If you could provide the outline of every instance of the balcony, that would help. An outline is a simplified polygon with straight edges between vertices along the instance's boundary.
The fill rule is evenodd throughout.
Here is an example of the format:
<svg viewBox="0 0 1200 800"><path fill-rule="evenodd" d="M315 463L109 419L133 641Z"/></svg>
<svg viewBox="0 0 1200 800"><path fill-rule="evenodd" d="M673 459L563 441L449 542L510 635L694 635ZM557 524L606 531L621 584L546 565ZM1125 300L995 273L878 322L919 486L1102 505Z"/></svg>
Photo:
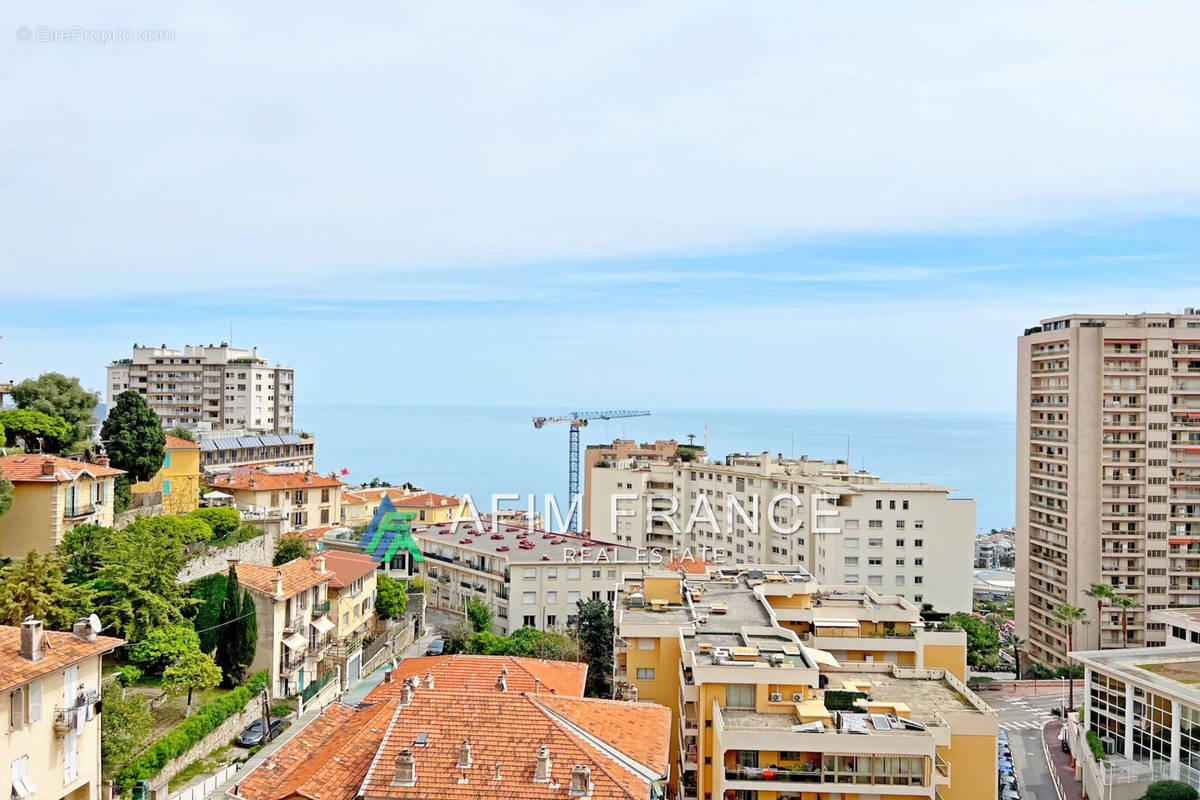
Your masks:
<svg viewBox="0 0 1200 800"><path fill-rule="evenodd" d="M304 667L307 660L306 648L294 651L287 651L280 659L280 674L290 674Z"/></svg>
<svg viewBox="0 0 1200 800"><path fill-rule="evenodd" d="M285 623L283 630L284 635L290 635L299 632L307 625L307 621L303 613L298 613Z"/></svg>
<svg viewBox="0 0 1200 800"><path fill-rule="evenodd" d="M939 785L950 785L951 781L951 769L950 764L943 759L940 755L935 754L935 782Z"/></svg>
<svg viewBox="0 0 1200 800"><path fill-rule="evenodd" d="M330 604L328 599L324 599L314 604L312 610L312 617L315 618L323 616L327 614L330 608Z"/></svg>
<svg viewBox="0 0 1200 800"><path fill-rule="evenodd" d="M94 504L87 504L85 505L78 505L69 507L65 509L63 515L64 519L77 519L95 514L98 507Z"/></svg>

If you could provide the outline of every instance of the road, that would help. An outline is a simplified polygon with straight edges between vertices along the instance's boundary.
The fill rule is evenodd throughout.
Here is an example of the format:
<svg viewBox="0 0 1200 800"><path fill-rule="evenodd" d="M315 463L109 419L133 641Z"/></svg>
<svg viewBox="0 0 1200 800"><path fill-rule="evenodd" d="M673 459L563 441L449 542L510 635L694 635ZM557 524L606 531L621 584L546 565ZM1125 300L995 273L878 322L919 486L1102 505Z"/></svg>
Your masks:
<svg viewBox="0 0 1200 800"><path fill-rule="evenodd" d="M1042 742L1041 725L1051 718L1050 709L1060 704L1061 700L1057 693L1051 696L1031 697L1018 697L1002 700L988 696L987 702L998 711L1001 729L1007 731L1018 781L1018 788L1022 797L1031 800L1055 800L1057 793L1047 765Z"/></svg>

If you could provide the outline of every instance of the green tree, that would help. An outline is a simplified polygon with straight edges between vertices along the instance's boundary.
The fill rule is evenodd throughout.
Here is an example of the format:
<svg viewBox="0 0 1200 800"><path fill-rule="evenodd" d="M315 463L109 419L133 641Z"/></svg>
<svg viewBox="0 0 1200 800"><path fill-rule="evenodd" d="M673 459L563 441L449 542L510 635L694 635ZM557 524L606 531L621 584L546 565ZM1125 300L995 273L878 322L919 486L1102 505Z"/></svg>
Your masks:
<svg viewBox="0 0 1200 800"><path fill-rule="evenodd" d="M194 580L188 587L188 595L196 601L192 624L198 635L200 644L200 650L211 655L215 650L221 629L216 627L219 622L222 604L226 588L227 577L222 573L217 573Z"/></svg>
<svg viewBox="0 0 1200 800"><path fill-rule="evenodd" d="M95 420L94 413L99 400L99 393L84 390L78 378L54 372L41 374L37 379L27 379L14 386L11 393L14 401L19 409L28 409L65 420L71 429L69 445L86 440L89 436Z"/></svg>
<svg viewBox="0 0 1200 800"><path fill-rule="evenodd" d="M138 518L123 529L125 533L137 539L150 538L171 540L181 547L198 542L205 542L213 537L213 530L204 518L189 514L174 516L155 516Z"/></svg>
<svg viewBox="0 0 1200 800"><path fill-rule="evenodd" d="M272 565L278 566L288 563L296 559L308 557L312 554L312 547L309 542L300 536L292 535L284 535L277 542Z"/></svg>
<svg viewBox="0 0 1200 800"><path fill-rule="evenodd" d="M484 602L476 598L472 598L467 601L465 608L466 615L474 632L478 633L491 631L494 615L490 607Z"/></svg>
<svg viewBox="0 0 1200 800"><path fill-rule="evenodd" d="M1096 620L1099 621L1101 617L1103 606L1112 602L1115 596L1115 594L1110 584L1097 582L1092 584L1083 594L1096 601L1097 611ZM1098 622L1097 627L1097 649L1101 648L1101 635L1100 626Z"/></svg>
<svg viewBox="0 0 1200 800"><path fill-rule="evenodd" d="M1185 782L1170 780L1165 780L1151 783L1147 788L1142 800L1196 800L1200 795L1195 788Z"/></svg>
<svg viewBox="0 0 1200 800"><path fill-rule="evenodd" d="M995 667L998 660L999 636L995 628L984 620L967 613L960 612L949 615L946 622L964 630L967 635L967 659L970 666L977 669L990 669Z"/></svg>
<svg viewBox="0 0 1200 800"><path fill-rule="evenodd" d="M90 584L95 592L96 610L106 625L112 625L114 633L131 641L141 640L154 628L183 621L183 612L194 604L175 580L184 562L184 554L173 528L166 526L134 524L115 532L103 552L98 577Z"/></svg>
<svg viewBox="0 0 1200 800"><path fill-rule="evenodd" d="M13 485L0 471L0 517L3 517L10 509L13 503ZM3 429L0 427L0 440L3 440Z"/></svg>
<svg viewBox="0 0 1200 800"><path fill-rule="evenodd" d="M12 563L0 569L0 624L16 626L29 616L42 620L50 630L70 630L76 620L85 615L89 597L88 590L67 581L61 558L57 553L43 554L31 549L22 561Z"/></svg>
<svg viewBox="0 0 1200 800"><path fill-rule="evenodd" d="M577 601L577 613L573 630L588 666L586 692L587 696L608 698L612 696L611 681L614 633L613 608L608 602L597 599Z"/></svg>
<svg viewBox="0 0 1200 800"><path fill-rule="evenodd" d="M40 451L51 453L60 453L70 448L74 441L74 429L66 420L31 409L12 409L0 412L0 423L5 431L5 445L17 447L18 443L28 452L36 453Z"/></svg>
<svg viewBox="0 0 1200 800"><path fill-rule="evenodd" d="M1022 676L1021 665L1021 653L1027 643L1025 639L1013 634L1008 641L1011 648L1014 661L1015 675L1015 679L1020 680Z"/></svg>
<svg viewBox="0 0 1200 800"><path fill-rule="evenodd" d="M149 631L145 638L131 646L129 652L129 660L139 666L147 673L153 675L163 675L166 668L192 652L201 653L199 637L193 629L185 625L166 625Z"/></svg>
<svg viewBox="0 0 1200 800"><path fill-rule="evenodd" d="M110 411L101 429L101 437L113 466L126 471L129 480L134 482L148 480L161 468L164 458L165 435L158 417L137 391L127 391L118 395L115 405Z"/></svg>
<svg viewBox="0 0 1200 800"><path fill-rule="evenodd" d="M103 552L114 532L111 528L89 523L77 526L64 534L62 540L57 548L63 560L68 579L77 584L85 584L96 578L101 565Z"/></svg>
<svg viewBox="0 0 1200 800"><path fill-rule="evenodd" d="M253 663L258 643L256 610L253 598L249 591L245 590L242 595L240 619L236 626L239 644L239 661L243 667L243 671Z"/></svg>
<svg viewBox="0 0 1200 800"><path fill-rule="evenodd" d="M1080 607L1067 603L1060 603L1052 610L1052 616L1065 627L1068 639L1067 656L1069 666L1070 651L1074 649L1073 642L1074 629L1077 622L1085 617L1085 611ZM1073 690L1075 685L1072 679L1069 683L1069 706L1074 709Z"/></svg>
<svg viewBox="0 0 1200 800"><path fill-rule="evenodd" d="M1127 647L1128 641L1128 616L1131 610L1139 607L1140 603L1136 598L1126 595L1117 595L1111 600L1110 605L1120 611L1121 617L1122 641L1122 648Z"/></svg>
<svg viewBox="0 0 1200 800"><path fill-rule="evenodd" d="M210 507L197 509L186 515L191 518L200 520L208 525L212 532L212 538L219 539L237 531L241 525L240 515L237 509L229 507Z"/></svg>
<svg viewBox="0 0 1200 800"><path fill-rule="evenodd" d="M143 747L153 726L153 716L146 697L135 692L126 692L115 680L102 691L103 713L101 717L101 752L104 775L110 777L120 767L132 759Z"/></svg>
<svg viewBox="0 0 1200 800"><path fill-rule="evenodd" d="M223 684L228 688L233 688L241 683L245 669L253 659L252 649L247 654L246 627L247 620L243 616L243 607L245 603L237 576L236 567L231 566L227 578L225 595L218 620L219 630L214 661L221 669L223 676ZM252 610L253 606L252 600L250 604Z"/></svg>
<svg viewBox="0 0 1200 800"><path fill-rule="evenodd" d="M425 594L427 590L426 582L418 576L409 579L406 589L408 593L421 594Z"/></svg>
<svg viewBox="0 0 1200 800"><path fill-rule="evenodd" d="M214 688L221 683L222 673L210 656L200 652L198 648L186 652L164 670L162 683L165 693L170 696L177 696L186 693L187 697L186 717L190 717L194 691Z"/></svg>
<svg viewBox="0 0 1200 800"><path fill-rule="evenodd" d="M186 428L179 426L177 426L166 432L168 435L191 442L196 442L195 438L192 432Z"/></svg>
<svg viewBox="0 0 1200 800"><path fill-rule="evenodd" d="M407 604L407 594L404 584L380 572L377 578L376 600L375 609L378 616L387 619L396 619L402 616L405 612Z"/></svg>

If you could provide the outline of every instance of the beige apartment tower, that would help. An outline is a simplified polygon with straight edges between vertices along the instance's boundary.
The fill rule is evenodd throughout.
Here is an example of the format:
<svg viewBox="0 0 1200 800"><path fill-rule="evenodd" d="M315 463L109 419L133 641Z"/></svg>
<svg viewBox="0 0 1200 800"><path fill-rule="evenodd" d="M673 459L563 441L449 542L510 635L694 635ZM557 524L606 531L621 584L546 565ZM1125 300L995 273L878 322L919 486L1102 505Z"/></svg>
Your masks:
<svg viewBox="0 0 1200 800"><path fill-rule="evenodd" d="M108 407L112 408L118 395L127 390L138 391L160 418L165 428L180 426L195 430L244 430L257 433L285 434L292 432L294 421L294 370L290 367L270 363L259 355L257 347L250 350L234 348L222 343L217 346L186 346L182 349L133 345L132 357L115 360L107 368L106 396Z"/></svg>
<svg viewBox="0 0 1200 800"><path fill-rule="evenodd" d="M1018 342L1017 464L1016 497L1017 631L1027 642L1026 655L1051 667L1064 665L1068 631L1053 618L1054 607L1063 602L1083 607L1088 620L1075 631L1076 650L1165 644L1164 624L1146 620L1146 613L1170 606L1200 604L1200 313L1190 307L1180 314L1072 315L1048 319L1025 332ZM1121 613L1106 606L1096 621L1097 602L1085 594L1092 583L1108 583L1116 594L1130 596L1141 604L1128 617L1128 641L1122 642Z"/></svg>

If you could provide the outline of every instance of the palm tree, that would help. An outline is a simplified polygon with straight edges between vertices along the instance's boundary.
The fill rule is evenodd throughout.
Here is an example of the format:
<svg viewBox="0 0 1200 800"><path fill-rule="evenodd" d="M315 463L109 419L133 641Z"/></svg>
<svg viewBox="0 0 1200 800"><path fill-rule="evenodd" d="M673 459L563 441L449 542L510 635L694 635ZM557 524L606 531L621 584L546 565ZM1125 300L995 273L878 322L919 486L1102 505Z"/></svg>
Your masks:
<svg viewBox="0 0 1200 800"><path fill-rule="evenodd" d="M1010 638L1010 643L1014 660L1015 670L1015 679L1019 681L1021 677L1020 662L1020 654L1027 641L1018 636L1014 633Z"/></svg>
<svg viewBox="0 0 1200 800"><path fill-rule="evenodd" d="M1067 666L1070 667L1070 652L1073 648L1073 633L1075 623L1084 618L1086 613L1083 608L1067 603L1061 603L1054 608L1052 614L1054 618L1066 627L1068 639L1067 656ZM1073 691L1074 685L1073 679L1068 679L1070 685L1069 706L1074 709Z"/></svg>
<svg viewBox="0 0 1200 800"><path fill-rule="evenodd" d="M1140 606L1140 604L1136 598L1124 595L1118 595L1109 604L1120 610L1121 614L1122 642L1122 647L1127 647L1127 638L1128 615L1131 610Z"/></svg>
<svg viewBox="0 0 1200 800"><path fill-rule="evenodd" d="M1103 605L1107 603L1111 605L1115 595L1110 584L1104 583L1092 583L1089 588L1083 593L1097 602L1097 649L1101 649L1101 627L1099 623L1102 612Z"/></svg>

